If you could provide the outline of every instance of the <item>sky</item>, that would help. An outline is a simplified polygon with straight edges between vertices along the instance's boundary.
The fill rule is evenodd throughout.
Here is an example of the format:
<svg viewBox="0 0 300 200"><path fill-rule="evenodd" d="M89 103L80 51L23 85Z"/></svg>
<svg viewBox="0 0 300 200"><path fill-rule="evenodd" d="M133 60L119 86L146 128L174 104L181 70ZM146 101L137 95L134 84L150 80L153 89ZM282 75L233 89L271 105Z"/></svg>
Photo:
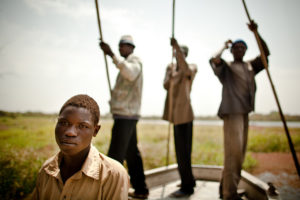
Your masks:
<svg viewBox="0 0 300 200"><path fill-rule="evenodd" d="M103 54L98 45L99 33L94 0L0 0L0 110L24 112L28 111L52 113L57 112L65 101L75 94L87 94L91 96L98 102L102 114L109 113L109 106L108 102L110 98ZM191 94L192 104L195 115L216 115L220 103L222 87L212 70L208 62L209 58L222 47L226 40L242 38L248 43L248 49L244 60L249 60L260 54L253 34L248 28L246 24L248 20L241 0L177 0L175 6L175 29L174 34L179 43L187 45L189 49L188 62L197 64L198 72L194 81ZM142 60L144 80L141 112L141 116L162 116L166 94L162 85L167 64L171 62L171 53L170 38L172 34L172 0L99 0L101 22L104 41L110 44L115 54L119 56L118 43L121 36L127 34L132 35L136 45L135 52ZM300 49L300 15L299 11L300 1L296 0L246 0L250 15L258 24L258 31L268 44L271 54L269 58L270 73L278 95L284 114L300 114L300 78L300 71L298 60ZM272 111L278 111L266 72L262 71L256 77L257 88L255 113L268 113ZM111 85L114 86L118 71L107 56ZM233 60L230 51L225 51L222 57L229 61Z"/></svg>

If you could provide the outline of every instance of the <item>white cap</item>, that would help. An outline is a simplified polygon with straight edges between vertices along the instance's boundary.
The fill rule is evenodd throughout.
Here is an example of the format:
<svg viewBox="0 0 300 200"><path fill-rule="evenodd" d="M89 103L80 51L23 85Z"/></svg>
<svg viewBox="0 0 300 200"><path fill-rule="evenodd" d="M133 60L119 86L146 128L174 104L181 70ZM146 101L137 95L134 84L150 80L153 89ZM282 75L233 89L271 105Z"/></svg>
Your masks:
<svg viewBox="0 0 300 200"><path fill-rule="evenodd" d="M132 36L128 35L125 35L121 37L119 44L128 44L133 46L134 47L135 47Z"/></svg>

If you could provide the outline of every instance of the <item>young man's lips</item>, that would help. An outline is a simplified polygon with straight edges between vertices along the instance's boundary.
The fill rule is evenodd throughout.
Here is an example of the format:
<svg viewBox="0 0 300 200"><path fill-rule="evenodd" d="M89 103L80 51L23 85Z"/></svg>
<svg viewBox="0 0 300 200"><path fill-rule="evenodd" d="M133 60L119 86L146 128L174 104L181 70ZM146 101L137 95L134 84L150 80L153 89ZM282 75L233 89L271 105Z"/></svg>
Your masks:
<svg viewBox="0 0 300 200"><path fill-rule="evenodd" d="M76 143L71 141L63 140L59 142L62 144L67 145L76 145Z"/></svg>

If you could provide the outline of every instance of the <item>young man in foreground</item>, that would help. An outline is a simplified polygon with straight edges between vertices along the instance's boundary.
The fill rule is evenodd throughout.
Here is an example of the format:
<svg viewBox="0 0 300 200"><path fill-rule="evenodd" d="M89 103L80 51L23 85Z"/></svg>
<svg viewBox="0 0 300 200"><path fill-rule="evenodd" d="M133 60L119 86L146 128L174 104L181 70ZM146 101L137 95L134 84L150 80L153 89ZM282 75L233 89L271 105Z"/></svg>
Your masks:
<svg viewBox="0 0 300 200"><path fill-rule="evenodd" d="M119 200L128 199L129 179L126 171L120 163L100 153L91 143L92 137L96 136L100 128L98 124L100 117L100 110L95 100L86 95L76 95L69 99L61 108L55 130L56 141L60 149L59 153L45 162L39 172L35 189L32 195L32 199L92 199L103 200L114 199Z"/></svg>

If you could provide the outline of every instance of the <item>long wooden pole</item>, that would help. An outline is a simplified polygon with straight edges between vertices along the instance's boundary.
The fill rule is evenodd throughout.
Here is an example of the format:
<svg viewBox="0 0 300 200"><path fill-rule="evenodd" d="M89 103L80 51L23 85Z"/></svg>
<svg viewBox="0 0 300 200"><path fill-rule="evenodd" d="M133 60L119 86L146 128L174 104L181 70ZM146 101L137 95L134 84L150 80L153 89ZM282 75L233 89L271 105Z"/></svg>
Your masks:
<svg viewBox="0 0 300 200"><path fill-rule="evenodd" d="M172 15L172 36L174 39L175 25L175 0L173 0ZM172 55L173 57L173 54Z"/></svg>
<svg viewBox="0 0 300 200"><path fill-rule="evenodd" d="M103 37L102 32L101 23L99 11L99 8L97 0L95 0L96 9L97 13L97 17L98 25L100 36L100 41L103 41ZM105 53L103 51L104 57L104 58L106 70L107 79L109 88L110 96L112 91L111 86L109 72L107 60Z"/></svg>
<svg viewBox="0 0 300 200"><path fill-rule="evenodd" d="M174 51L174 47L172 47L172 52L171 69L170 82L169 86L168 95L168 104L169 108L168 109L169 113L168 114L169 123L168 130L167 147L166 158L166 165L168 168L169 162L169 155L171 131L172 127L173 111L173 69ZM173 0L172 15L172 38L174 38L175 22L175 0Z"/></svg>
<svg viewBox="0 0 300 200"><path fill-rule="evenodd" d="M297 171L299 177L300 179L300 168L296 153L294 147L287 125L284 115L281 108L277 94L268 68L268 64L265 53L264 54L263 46L262 44L258 33L257 30L253 32L255 33L254 34L261 54L261 58L267 74L268 78L270 82L271 86L276 102L279 112L281 119L283 123L285 132L288 140L289 145L294 161ZM251 19L246 5L245 0L242 0L248 19L251 24L252 20L253 19Z"/></svg>

